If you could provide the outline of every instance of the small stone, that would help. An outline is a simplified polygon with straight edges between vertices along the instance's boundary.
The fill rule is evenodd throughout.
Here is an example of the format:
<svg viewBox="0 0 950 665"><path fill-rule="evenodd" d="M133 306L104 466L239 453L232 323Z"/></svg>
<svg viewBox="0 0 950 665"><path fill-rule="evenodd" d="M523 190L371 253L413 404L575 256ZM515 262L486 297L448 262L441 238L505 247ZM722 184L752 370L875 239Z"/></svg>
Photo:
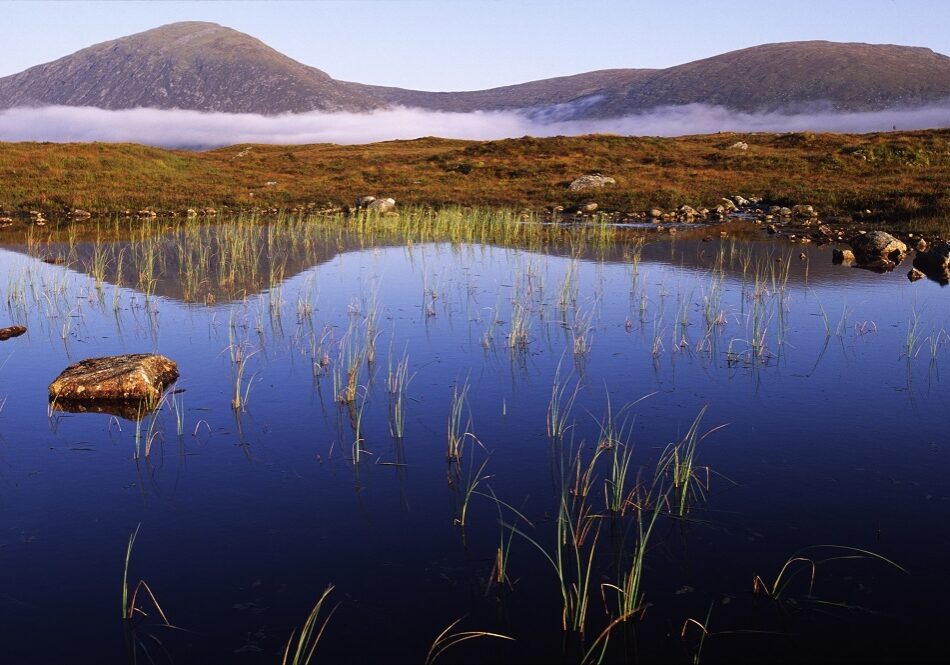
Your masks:
<svg viewBox="0 0 950 665"><path fill-rule="evenodd" d="M8 339L22 335L27 332L27 328L20 325L15 325L0 329L0 341L8 340Z"/></svg>
<svg viewBox="0 0 950 665"><path fill-rule="evenodd" d="M907 274L908 279L912 282L915 282L925 277L924 273L916 268L912 268Z"/></svg>
<svg viewBox="0 0 950 665"><path fill-rule="evenodd" d="M848 249L834 249L832 255L833 263L838 264L850 264L855 260L855 256L852 250Z"/></svg>

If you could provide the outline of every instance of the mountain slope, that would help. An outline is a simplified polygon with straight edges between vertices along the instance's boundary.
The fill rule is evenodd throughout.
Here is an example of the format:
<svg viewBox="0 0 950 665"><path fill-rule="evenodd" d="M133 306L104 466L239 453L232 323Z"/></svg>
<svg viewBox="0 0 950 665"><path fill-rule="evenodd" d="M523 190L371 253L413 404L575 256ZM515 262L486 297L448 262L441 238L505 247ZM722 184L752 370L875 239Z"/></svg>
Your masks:
<svg viewBox="0 0 950 665"><path fill-rule="evenodd" d="M387 88L368 88L384 102L450 111L494 110L564 104L597 97L596 103L582 104L576 117L604 117L619 116L661 106L703 103L744 111L801 110L820 103L838 110L865 111L940 102L950 98L950 58L925 48L901 46L809 41L769 44L752 47L661 70L618 69L595 72L482 91L436 93Z"/></svg>
<svg viewBox="0 0 950 665"><path fill-rule="evenodd" d="M741 111L807 110L818 105L848 112L918 106L950 99L950 58L925 48L816 41L769 44L748 48L665 69L610 69L478 91L456 92L428 92L339 81L320 70L294 61L246 34L212 23L177 23L92 46L55 61L0 79L0 108L48 105L89 106L110 109L145 107L270 114L312 111L341 111L364 112L395 105L456 112L526 109L543 118L599 118L621 116L662 106L698 103L718 105Z"/></svg>
<svg viewBox="0 0 950 665"><path fill-rule="evenodd" d="M310 111L367 111L381 106L382 102L373 96L335 80L322 71L299 63L245 34L213 23L184 21L92 46L50 63L37 66L0 80L0 107L49 105L90 106L109 109L144 107L189 109L207 111L273 113Z"/></svg>

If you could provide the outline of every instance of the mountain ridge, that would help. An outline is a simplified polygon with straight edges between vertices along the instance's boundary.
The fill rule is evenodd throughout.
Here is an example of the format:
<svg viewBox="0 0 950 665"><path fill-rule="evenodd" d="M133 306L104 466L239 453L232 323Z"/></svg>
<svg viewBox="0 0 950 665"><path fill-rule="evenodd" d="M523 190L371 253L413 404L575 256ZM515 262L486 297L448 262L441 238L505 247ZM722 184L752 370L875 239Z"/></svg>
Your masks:
<svg viewBox="0 0 950 665"><path fill-rule="evenodd" d="M820 105L841 111L875 111L891 108L920 106L950 100L950 58L924 47L814 41L786 42L758 45L662 69L606 69L475 91L431 92L337 80L321 70L292 59L251 36L214 23L194 21L175 23L87 47L77 52L0 79L0 108L57 105L121 109L141 107L271 115L312 111L335 112L369 112L396 106L451 112L531 110L537 112L560 106L558 119L603 118L623 116L665 106L708 104L746 112L804 110Z"/></svg>

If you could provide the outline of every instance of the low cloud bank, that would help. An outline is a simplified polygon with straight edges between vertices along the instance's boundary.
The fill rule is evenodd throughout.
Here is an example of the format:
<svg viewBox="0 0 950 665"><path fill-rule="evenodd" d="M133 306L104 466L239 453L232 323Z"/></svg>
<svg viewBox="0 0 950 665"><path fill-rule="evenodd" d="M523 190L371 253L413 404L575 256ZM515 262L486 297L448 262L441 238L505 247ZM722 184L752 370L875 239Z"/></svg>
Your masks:
<svg viewBox="0 0 950 665"><path fill-rule="evenodd" d="M482 140L530 136L574 135L596 133L627 135L670 136L714 133L720 131L755 132L821 131L862 132L950 127L950 100L942 104L916 108L869 112L838 112L823 110L811 113L748 113L731 111L723 107L698 104L657 108L645 113L604 120L564 120L562 114L503 112L448 113L408 108L399 108L363 114L319 112L273 116L215 113L180 110L137 109L112 111L89 107L52 106L39 108L17 108L0 111L0 141L105 142L132 142L164 147L206 148L243 143L285 144L332 143L353 144L428 136Z"/></svg>

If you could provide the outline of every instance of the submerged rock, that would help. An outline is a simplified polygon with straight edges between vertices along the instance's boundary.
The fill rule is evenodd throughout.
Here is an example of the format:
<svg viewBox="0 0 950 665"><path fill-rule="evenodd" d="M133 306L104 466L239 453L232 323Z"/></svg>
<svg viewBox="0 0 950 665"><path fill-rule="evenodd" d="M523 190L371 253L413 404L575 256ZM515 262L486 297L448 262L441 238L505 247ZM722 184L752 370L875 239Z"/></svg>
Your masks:
<svg viewBox="0 0 950 665"><path fill-rule="evenodd" d="M872 231L857 236L850 241L857 262L864 267L877 268L884 270L890 270L902 261L907 252L906 244L885 231Z"/></svg>
<svg viewBox="0 0 950 665"><path fill-rule="evenodd" d="M615 184L616 180L611 177L603 176L599 174L592 174L582 176L572 181L568 187L569 191L580 191L603 188L608 184Z"/></svg>
<svg viewBox="0 0 950 665"><path fill-rule="evenodd" d="M8 340L8 339L19 336L27 332L27 328L19 325L0 328L0 341Z"/></svg>
<svg viewBox="0 0 950 665"><path fill-rule="evenodd" d="M148 415L154 411L155 405L149 401L128 399L119 400L99 399L58 399L51 403L52 411L63 413L99 413L113 415L134 422L140 422Z"/></svg>
<svg viewBox="0 0 950 665"><path fill-rule="evenodd" d="M154 354L131 354L87 359L67 367L48 387L50 399L85 400L122 400L157 401L165 388L178 378L179 372L175 362L163 356Z"/></svg>

